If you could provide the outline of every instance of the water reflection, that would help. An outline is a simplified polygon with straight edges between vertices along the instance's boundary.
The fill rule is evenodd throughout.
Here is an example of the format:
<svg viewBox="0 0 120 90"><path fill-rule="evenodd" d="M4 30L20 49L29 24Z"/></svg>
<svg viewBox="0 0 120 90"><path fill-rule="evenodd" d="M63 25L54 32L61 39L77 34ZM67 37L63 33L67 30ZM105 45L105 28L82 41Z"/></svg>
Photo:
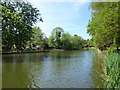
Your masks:
<svg viewBox="0 0 120 90"><path fill-rule="evenodd" d="M19 54L6 56L5 54L3 57L3 87L6 88L83 88L96 87L100 85L98 84L97 86L93 79L93 59L95 55L95 52L93 51L57 51L55 52L42 53L30 54ZM95 75L94 73L94 77L96 77ZM100 84L100 81L99 82Z"/></svg>
<svg viewBox="0 0 120 90"><path fill-rule="evenodd" d="M104 88L104 84L103 86L104 82L104 78L105 79L103 70L103 66L101 65L103 65L103 61L105 57L104 56L104 55L97 53L96 53L93 59L93 64L92 71L93 69L92 74L94 85L93 89L94 88ZM100 82L101 82L101 83L100 84ZM98 84L99 84L99 85L98 86Z"/></svg>

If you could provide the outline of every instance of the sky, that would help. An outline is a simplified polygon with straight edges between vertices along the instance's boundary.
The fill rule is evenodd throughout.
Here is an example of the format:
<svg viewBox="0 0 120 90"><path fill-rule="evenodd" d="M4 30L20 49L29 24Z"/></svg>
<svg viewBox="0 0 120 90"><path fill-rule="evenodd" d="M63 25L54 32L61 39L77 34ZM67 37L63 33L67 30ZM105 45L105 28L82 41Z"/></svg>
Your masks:
<svg viewBox="0 0 120 90"><path fill-rule="evenodd" d="M85 39L90 39L91 37L91 35L90 37L88 33L87 35L87 25L91 17L90 18L91 14L89 8L88 10L90 2L88 2L88 0L81 1L79 0L75 1L77 0L64 0L60 1L62 0L57 1L53 0L43 0L45 1L39 0L26 0L29 2L34 6L32 7L36 7L39 11L40 9L41 16L43 20L43 22L37 22L35 26L39 26L48 38L51 34L52 30L56 27L62 27L64 31L70 33L72 35L76 34L84 38Z"/></svg>

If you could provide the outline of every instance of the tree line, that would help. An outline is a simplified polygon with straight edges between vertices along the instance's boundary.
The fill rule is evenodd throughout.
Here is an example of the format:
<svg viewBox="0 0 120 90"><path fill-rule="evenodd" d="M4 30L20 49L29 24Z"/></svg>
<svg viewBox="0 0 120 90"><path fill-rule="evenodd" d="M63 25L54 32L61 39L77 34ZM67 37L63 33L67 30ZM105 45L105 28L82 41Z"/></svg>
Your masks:
<svg viewBox="0 0 120 90"><path fill-rule="evenodd" d="M22 1L20 2L14 1L8 2L10 1L2 1L0 3L2 7L2 50L5 51L9 51L14 50L18 51L27 50L32 50L36 49L43 50L43 51L48 48L66 49L67 50L75 50L83 48L84 46L88 46L87 41L82 38L81 36L75 35L73 36L68 33L64 32L64 30L60 27L58 27L54 28L49 38L45 37L45 36L40 27L34 27L34 24L38 21L42 21L41 17L40 19L41 14L40 14L38 9L33 7L30 3Z"/></svg>
<svg viewBox="0 0 120 90"><path fill-rule="evenodd" d="M72 50L82 49L84 46L85 41L81 36L75 35L73 36L69 34L71 33L68 33L64 32L64 31L61 27L57 27L52 30L54 31L52 31L50 36L48 37L50 38L44 37L46 36L42 33L40 28L36 27L34 27L34 31L37 33L34 33L34 37L31 43L32 43L32 47L35 46L35 49L37 45L38 49L41 47L44 49L45 48L55 48L59 49Z"/></svg>
<svg viewBox="0 0 120 90"><path fill-rule="evenodd" d="M120 77L119 79L120 73L120 68L119 70L120 64L120 52L119 54L120 48L120 8L120 2L93 2L90 4L91 14L92 12L92 17L88 24L88 32L92 37L92 39L90 40L95 47L101 49L99 50L104 50L104 52L106 55L107 56L105 60L103 60L103 70L105 75L104 82L105 88L119 88L120 86ZM107 51L107 55L106 53Z"/></svg>
<svg viewBox="0 0 120 90"><path fill-rule="evenodd" d="M120 3L118 2L93 2L90 4L90 8L92 15L92 17L88 24L88 28L87 32L92 36L92 39L91 40L94 46L102 50L108 49L106 48L109 47L113 47L117 49L118 50L120 46L120 14L119 5Z"/></svg>

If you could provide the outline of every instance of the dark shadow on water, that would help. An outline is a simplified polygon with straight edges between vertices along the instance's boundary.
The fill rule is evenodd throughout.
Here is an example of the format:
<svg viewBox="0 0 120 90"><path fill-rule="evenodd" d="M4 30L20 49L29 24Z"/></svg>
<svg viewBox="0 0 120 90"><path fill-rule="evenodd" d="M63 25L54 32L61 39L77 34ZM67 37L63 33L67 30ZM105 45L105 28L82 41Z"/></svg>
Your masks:
<svg viewBox="0 0 120 90"><path fill-rule="evenodd" d="M79 54L78 52L82 52L77 50L75 51L55 51L47 53L38 53L34 54L36 53L30 54L32 53L26 54L17 54L3 55L2 58L2 62L5 63L17 63L28 62L32 62L47 61L49 58L50 56L51 60L67 59L69 59L75 55L76 57L78 53Z"/></svg>

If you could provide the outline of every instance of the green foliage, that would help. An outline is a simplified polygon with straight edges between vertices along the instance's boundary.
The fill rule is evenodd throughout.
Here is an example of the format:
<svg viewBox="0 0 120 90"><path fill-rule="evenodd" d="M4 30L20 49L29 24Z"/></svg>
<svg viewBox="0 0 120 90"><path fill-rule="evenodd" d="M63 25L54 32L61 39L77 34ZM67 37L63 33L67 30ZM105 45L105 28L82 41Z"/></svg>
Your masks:
<svg viewBox="0 0 120 90"><path fill-rule="evenodd" d="M107 51L103 51L108 53L108 57L107 58L104 62L104 70L106 78L106 82L105 84L106 88L119 88L120 86L120 67L120 54L118 53L112 53L115 52L120 46L120 26L119 28L120 21L120 17L119 2L93 2L90 4L90 8L92 12L92 17L88 24L88 28L87 32L92 36L93 45L98 48L100 49L100 48L104 50L105 49L107 48Z"/></svg>
<svg viewBox="0 0 120 90"><path fill-rule="evenodd" d="M43 44L44 42L43 49L45 49L49 48L48 39L46 36L44 39L43 37Z"/></svg>
<svg viewBox="0 0 120 90"><path fill-rule="evenodd" d="M31 35L33 36L29 42L27 43L26 47L32 50L32 49L36 49L43 50L47 48L48 48L48 38L44 36L44 34L40 28L38 27L34 27L33 30L34 33Z"/></svg>
<svg viewBox="0 0 120 90"><path fill-rule="evenodd" d="M61 48L61 43L62 45L61 40L61 38L64 31L63 30L61 27L57 27L54 29L53 30L50 37L49 42L50 42L50 46L56 47L57 48ZM51 45L52 44L54 45Z"/></svg>
<svg viewBox="0 0 120 90"><path fill-rule="evenodd" d="M105 60L104 61L104 70L106 78L106 80L105 84L106 88L120 88L120 53L113 53L109 54L107 59Z"/></svg>
<svg viewBox="0 0 120 90"><path fill-rule="evenodd" d="M92 40L91 38L90 40L88 39L83 41L83 46L86 47L93 47Z"/></svg>
<svg viewBox="0 0 120 90"><path fill-rule="evenodd" d="M53 35L51 35L48 39L48 43L49 47L55 47L56 46L55 43L55 39Z"/></svg>
<svg viewBox="0 0 120 90"><path fill-rule="evenodd" d="M39 27L34 27L33 30L34 33L33 34L32 42L30 43L32 43L32 47L42 48L44 44L43 39L44 35Z"/></svg>
<svg viewBox="0 0 120 90"><path fill-rule="evenodd" d="M6 50L11 50L13 46L17 50L21 50L25 49L25 46L27 43L31 38L33 33L32 28L33 24L37 21L38 18L39 20L39 10L35 8L33 8L31 4L27 3L20 1L22 2L12 2L12 1L10 2L8 1L4 2L5 1L1 2L2 8L2 45L3 51Z"/></svg>
<svg viewBox="0 0 120 90"><path fill-rule="evenodd" d="M109 46L111 47L108 47L106 51L102 51L105 53L109 53L107 54L115 52L115 49L117 49L113 46Z"/></svg>
<svg viewBox="0 0 120 90"><path fill-rule="evenodd" d="M72 48L73 49L75 50L83 48L83 41L82 37L75 35L74 35L71 40Z"/></svg>
<svg viewBox="0 0 120 90"><path fill-rule="evenodd" d="M72 48L71 42L72 36L68 33L64 33L62 36L61 41L62 39L62 48L68 50Z"/></svg>
<svg viewBox="0 0 120 90"><path fill-rule="evenodd" d="M99 48L100 47L108 44L115 43L117 48L118 47L120 46L120 30L118 26L119 26L118 21L119 19L118 18L120 14L118 14L118 5L120 5L116 2L92 2L90 6L90 8L92 11L92 17L88 24L88 28L87 32L91 35L92 35L93 43L95 46Z"/></svg>
<svg viewBox="0 0 120 90"><path fill-rule="evenodd" d="M64 32L62 28L58 27L56 28L52 31L52 34L49 38L49 46L51 47L60 48L58 49L72 50L77 50L83 48L84 47L83 43L84 45L84 39L83 41L82 37L75 35L73 36L68 33L62 33Z"/></svg>

